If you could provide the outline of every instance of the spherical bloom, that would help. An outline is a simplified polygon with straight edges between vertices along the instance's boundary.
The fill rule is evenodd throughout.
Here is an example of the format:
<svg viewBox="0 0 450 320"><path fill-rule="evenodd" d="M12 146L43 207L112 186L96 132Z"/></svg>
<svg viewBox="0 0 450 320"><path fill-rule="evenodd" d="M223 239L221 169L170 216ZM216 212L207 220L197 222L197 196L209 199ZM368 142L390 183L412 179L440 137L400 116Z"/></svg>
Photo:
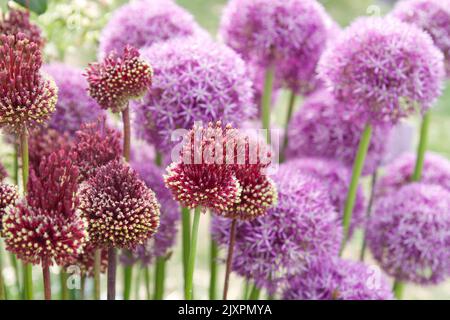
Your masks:
<svg viewBox="0 0 450 320"><path fill-rule="evenodd" d="M78 170L71 161L72 155L63 151L53 154L43 160L37 170L31 170L26 200L13 209L6 213L3 220L4 234L7 249L26 262L36 264L44 262L63 266L74 261L82 251L87 237L85 220L81 218L77 209L78 203L77 191L78 187Z"/></svg>
<svg viewBox="0 0 450 320"><path fill-rule="evenodd" d="M104 57L109 52L115 50L120 53L127 45L131 45L136 48L148 47L156 43L163 42L171 39L195 35L204 32L195 21L192 15L172 1L162 0L142 0L129 3L117 9L102 32L99 45L100 57Z"/></svg>
<svg viewBox="0 0 450 320"><path fill-rule="evenodd" d="M112 161L121 159L122 153L121 134L117 131L107 127L104 118L100 118L97 122L82 125L81 130L76 133L76 139L71 149L76 155L76 162L80 172L80 181L84 181L91 177L93 177L98 169Z"/></svg>
<svg viewBox="0 0 450 320"><path fill-rule="evenodd" d="M45 44L44 40L41 36L41 32L39 27L30 22L30 15L29 11L9 8L9 11L7 15L3 17L3 20L0 20L0 34L16 36L21 33L30 41L37 44L38 48L43 48Z"/></svg>
<svg viewBox="0 0 450 320"><path fill-rule="evenodd" d="M304 269L306 265L318 258L326 255L337 256L342 238L342 228L338 220L336 211L331 203L325 187L317 180L312 177L293 170L287 165L283 165L274 177L278 190L278 202L276 206L268 211L266 215L250 221L237 221L235 251L232 269L240 275L252 280L260 287L265 287L272 292L289 276L297 273ZM213 236L220 245L228 245L231 219L214 216L212 226Z"/></svg>
<svg viewBox="0 0 450 320"><path fill-rule="evenodd" d="M153 191L145 186L144 182L139 179L137 173L126 164L119 161L113 161L98 170L95 176L89 179L80 191L80 209L88 222L88 230L92 245L104 248L123 248L132 249L143 243L155 233L159 225L160 206Z"/></svg>
<svg viewBox="0 0 450 320"><path fill-rule="evenodd" d="M222 17L220 32L226 43L243 56L244 60L253 62L261 66L265 69L271 65L276 66L277 79L281 79L284 85L299 93L309 92L314 75L317 63L326 46L332 24L332 20L326 13L323 7L315 0L234 0L229 2Z"/></svg>
<svg viewBox="0 0 450 320"><path fill-rule="evenodd" d="M88 277L93 277L94 275L95 256L95 252L97 248L88 241L85 246L83 252L78 256L76 261L65 267L68 269L71 265L75 265L80 268L81 275ZM104 249L100 249L101 250L100 255L100 273L106 273L108 265L108 250Z"/></svg>
<svg viewBox="0 0 450 320"><path fill-rule="evenodd" d="M292 167L292 170L305 173L310 174L322 182L326 186L332 202L341 219L342 219L346 200L351 179L351 170L337 161L317 158L305 158L288 162L288 165ZM363 224L365 217L365 199L363 190L361 186L359 186L357 192L350 228L350 235L355 227L361 226Z"/></svg>
<svg viewBox="0 0 450 320"><path fill-rule="evenodd" d="M173 40L165 43L157 44L142 50L143 57L152 62L155 70L155 76L152 89L145 97L143 101L134 103L136 112L136 123L139 134L148 142L155 145L159 150L168 151L174 144L171 140L171 134L175 129L192 127L195 121L207 122L221 120L225 123L237 125L256 114L256 109L253 103L253 94L251 81L249 80L245 64L237 54L226 46L203 39L186 38Z"/></svg>
<svg viewBox="0 0 450 320"><path fill-rule="evenodd" d="M288 134L289 142L286 154L288 158L307 157L318 157L331 159L335 159L352 168L356 155L363 130L365 125L353 117L339 111L340 105L331 95L324 90L321 90L312 95L305 100L301 110L294 115L290 122ZM381 163L385 149L385 141L388 136L389 128L385 126L373 128L371 140L368 151L363 172L365 174L371 174Z"/></svg>
<svg viewBox="0 0 450 320"><path fill-rule="evenodd" d="M61 133L66 132L71 136L74 136L76 131L80 129L82 124L95 121L100 116L104 114L102 110L92 98L86 92L88 86L87 82L80 69L59 63L52 63L52 64L44 66L43 70L53 78L59 90L58 95L58 101L56 106L56 110L53 115L48 124L49 127L56 130Z"/></svg>
<svg viewBox="0 0 450 320"><path fill-rule="evenodd" d="M441 50L445 57L447 77L450 77L450 28L448 27L450 24L450 2L447 0L413 0L411 1L402 1L398 2L391 14L394 17L399 19L404 22L413 24L418 27L426 31L433 39L435 45Z"/></svg>
<svg viewBox="0 0 450 320"><path fill-rule="evenodd" d="M184 206L188 208L195 208L200 207L209 208L218 212L229 210L240 198L241 189L232 169L232 165L228 165L226 159L225 160L227 144L234 141L238 132L229 125L223 128L221 122L214 123L210 123L205 127L194 125L193 129L185 136L184 143L180 152L180 158L167 167L167 173L164 177L165 184L172 194L174 198Z"/></svg>
<svg viewBox="0 0 450 320"><path fill-rule="evenodd" d="M374 266L368 266L360 262L326 258L322 259L308 267L305 271L290 278L286 283L287 286L283 293L283 299L288 300L391 300L394 298L389 283L378 267Z"/></svg>
<svg viewBox="0 0 450 320"><path fill-rule="evenodd" d="M15 205L19 197L18 191L16 186L8 185L9 184L0 183L0 236L1 238L3 226L2 228L2 221L3 217L7 211Z"/></svg>
<svg viewBox="0 0 450 320"><path fill-rule="evenodd" d="M40 124L49 119L55 108L57 100L57 88L53 80L45 78L41 75L39 70L42 64L42 60L39 48L36 44L31 42L23 36L23 33L16 36L12 36L0 35L0 127L5 127L11 131L20 131L24 125L31 126L36 124Z"/></svg>
<svg viewBox="0 0 450 320"><path fill-rule="evenodd" d="M91 63L86 70L86 75L89 85L89 95L94 98L103 109L110 109L114 112L120 112L127 108L129 101L134 99L138 99L145 95L152 83L153 73L152 67L145 61L141 59L138 51L130 46L123 48L123 54L118 54L115 50L109 53L102 63Z"/></svg>
<svg viewBox="0 0 450 320"><path fill-rule="evenodd" d="M377 193L379 196L388 195L394 193L403 186L411 182L411 178L414 171L416 160L416 154L412 153L406 153L386 167L384 175L379 181L377 185ZM426 152L421 179L422 183L439 185L450 192L450 161L440 155L430 152Z"/></svg>
<svg viewBox="0 0 450 320"><path fill-rule="evenodd" d="M369 122L373 124L394 123L418 110L424 112L429 109L440 94L444 75L443 55L434 45L431 37L417 28L395 19L373 18L359 18L341 34L327 49L323 55L319 64L319 74L333 94L341 103L343 108L355 114L365 122Z"/></svg>
<svg viewBox="0 0 450 320"><path fill-rule="evenodd" d="M390 194L377 201L375 210L369 222L366 232L367 243L377 261L385 272L401 281L408 281L420 284L435 284L444 280L450 274L450 192L439 186L420 183L413 183L403 187L398 191Z"/></svg>

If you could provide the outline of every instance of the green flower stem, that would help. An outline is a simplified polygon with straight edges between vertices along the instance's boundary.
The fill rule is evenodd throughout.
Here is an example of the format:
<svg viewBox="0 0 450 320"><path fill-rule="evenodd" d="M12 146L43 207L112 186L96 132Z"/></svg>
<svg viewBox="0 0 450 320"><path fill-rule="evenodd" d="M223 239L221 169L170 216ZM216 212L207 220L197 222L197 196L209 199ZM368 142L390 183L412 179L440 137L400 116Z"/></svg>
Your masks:
<svg viewBox="0 0 450 320"><path fill-rule="evenodd" d="M20 135L20 142L22 161L22 176L23 192L24 196L26 195L29 173L29 159L28 136L28 130L26 126L24 126ZM29 300L33 300L33 289L32 270L32 266L27 263L23 263L23 273L24 299Z"/></svg>
<svg viewBox="0 0 450 320"><path fill-rule="evenodd" d="M201 208L197 207L195 210L193 223L192 227L190 247L188 265L186 277L185 300L192 300L193 296L193 278L195 265L195 261L197 248L198 233L200 217L201 213Z"/></svg>
<svg viewBox="0 0 450 320"><path fill-rule="evenodd" d="M60 299L63 300L67 300L68 298L67 278L67 274L64 269L65 268L61 268L59 276L60 276Z"/></svg>
<svg viewBox="0 0 450 320"><path fill-rule="evenodd" d="M3 256L2 243L0 238L0 300L6 300L6 290L3 275Z"/></svg>
<svg viewBox="0 0 450 320"><path fill-rule="evenodd" d="M369 201L366 212L366 221L368 221L371 215L372 210L375 198L375 191L378 175L378 170L376 169L372 175L371 184L370 196ZM366 239L364 235L363 237L363 241L361 250L360 255L360 261L364 261L366 249Z"/></svg>
<svg viewBox="0 0 450 320"><path fill-rule="evenodd" d="M134 294L135 299L138 300L140 299L141 280L144 271L142 267L141 268L137 268L135 279Z"/></svg>
<svg viewBox="0 0 450 320"><path fill-rule="evenodd" d="M233 219L231 224L230 233L228 252L227 258L226 269L224 285L223 294L223 300L227 300L229 284L229 279L230 277L233 258L233 254L236 237L236 229L237 219Z"/></svg>
<svg viewBox="0 0 450 320"><path fill-rule="evenodd" d="M190 247L191 231L190 210L187 208L183 207L182 210L182 241L183 249L182 247L183 257L183 267L184 275L185 289L186 291L187 277L187 269L189 259Z"/></svg>
<svg viewBox="0 0 450 320"><path fill-rule="evenodd" d="M248 299L249 300L259 300L260 294L261 292L259 288L254 284L250 293L250 295Z"/></svg>
<svg viewBox="0 0 450 320"><path fill-rule="evenodd" d="M101 264L101 249L96 249L94 255L94 300L100 300L101 292L100 274Z"/></svg>
<svg viewBox="0 0 450 320"><path fill-rule="evenodd" d="M400 300L403 298L404 288L404 283L400 281L395 280L393 287L394 294L397 299Z"/></svg>
<svg viewBox="0 0 450 320"><path fill-rule="evenodd" d="M423 117L421 126L420 135L419 145L418 145L416 162L414 172L411 178L412 182L416 182L420 181L422 174L427 146L428 138L428 130L430 122L430 112L427 112Z"/></svg>
<svg viewBox="0 0 450 320"><path fill-rule="evenodd" d="M294 107L296 98L296 95L294 91L291 91L289 96L289 100L287 114L285 123L284 132L283 142L281 154L280 159L281 162L284 162L286 149L288 145L288 134L289 124L292 117Z"/></svg>
<svg viewBox="0 0 450 320"><path fill-rule="evenodd" d="M210 278L209 295L209 299L212 300L216 300L217 298L217 285L218 265L217 261L218 257L218 247L216 242L212 239L210 241Z"/></svg>
<svg viewBox="0 0 450 320"><path fill-rule="evenodd" d="M111 247L108 250L108 260L107 281L107 299L110 300L115 300L116 298L116 277L117 257L117 253L115 248Z"/></svg>
<svg viewBox="0 0 450 320"><path fill-rule="evenodd" d="M9 253L10 261L10 263L14 270L15 278L15 284L17 292L20 294L20 272L19 265L16 257L15 254L11 253Z"/></svg>
<svg viewBox="0 0 450 320"><path fill-rule="evenodd" d="M145 266L144 272L145 280L146 292L146 296L147 300L151 300L151 290L150 286L151 280L151 276L149 267Z"/></svg>
<svg viewBox="0 0 450 320"><path fill-rule="evenodd" d="M249 280L245 280L245 282L243 288L242 298L243 300L247 300L249 293L250 288L250 284Z"/></svg>
<svg viewBox="0 0 450 320"><path fill-rule="evenodd" d="M266 135L267 141L270 142L270 126L271 118L270 120L271 111L272 93L273 89L274 77L274 68L275 67L271 66L266 69L264 84L264 89L262 99L261 111L262 123L262 128L267 130Z"/></svg>
<svg viewBox="0 0 450 320"><path fill-rule="evenodd" d="M354 164L353 163L352 177L344 209L343 225L344 229L344 235L342 244L341 249L341 255L344 249L348 237L349 229L352 215L355 203L357 191L364 164L371 138L372 128L370 124L366 124L366 125L359 143L359 145Z"/></svg>
<svg viewBox="0 0 450 320"><path fill-rule="evenodd" d="M86 276L84 275L82 275L81 280L80 296L80 300L85 300L85 296L86 280Z"/></svg>
<svg viewBox="0 0 450 320"><path fill-rule="evenodd" d="M158 257L155 264L155 277L154 296L154 300L162 300L164 296L165 277L166 263L166 258L164 257Z"/></svg>
<svg viewBox="0 0 450 320"><path fill-rule="evenodd" d="M133 266L131 265L127 266L124 266L124 281L123 285L124 285L123 299L126 300L130 300L131 294L132 285L133 271Z"/></svg>

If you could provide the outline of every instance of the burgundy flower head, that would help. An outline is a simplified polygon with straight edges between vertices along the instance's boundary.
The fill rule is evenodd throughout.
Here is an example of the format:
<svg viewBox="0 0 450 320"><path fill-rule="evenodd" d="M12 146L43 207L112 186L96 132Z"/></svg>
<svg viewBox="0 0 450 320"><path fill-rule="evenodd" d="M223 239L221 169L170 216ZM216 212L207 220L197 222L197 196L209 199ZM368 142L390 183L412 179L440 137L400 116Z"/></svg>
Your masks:
<svg viewBox="0 0 450 320"><path fill-rule="evenodd" d="M71 265L76 264L80 269L81 274L88 277L94 277L95 252L97 248L88 241L82 253L78 257L76 262L65 267L69 267ZM108 250L104 249L101 249L100 270L101 273L105 273L107 269L108 263Z"/></svg>
<svg viewBox="0 0 450 320"><path fill-rule="evenodd" d="M43 159L38 169L31 171L28 187L28 192L26 200L13 209L7 212L3 220L4 224L4 234L6 246L9 251L15 254L21 259L29 263L38 264L45 261L51 264L55 261L57 265L65 265L74 261L82 251L87 237L85 220L79 214L77 209L78 203L78 198L76 194L78 186L78 169L71 161L72 156L66 152L61 151Z"/></svg>
<svg viewBox="0 0 450 320"><path fill-rule="evenodd" d="M220 121L214 124L210 122L206 128L199 125L194 125L193 129L185 136L179 160L171 164L167 169L167 173L164 177L165 183L168 189L170 189L175 199L184 206L190 208L202 207L211 209L218 212L225 212L235 203L239 201L241 189L239 183L234 175L233 169L231 165L227 165L226 152L228 142L234 143L237 136L237 130L228 125L224 129Z"/></svg>
<svg viewBox="0 0 450 320"><path fill-rule="evenodd" d="M19 197L18 191L16 186L0 183L0 237L2 234L2 219L6 212L10 208L15 205Z"/></svg>
<svg viewBox="0 0 450 320"><path fill-rule="evenodd" d="M45 44L44 40L41 36L41 32L38 26L30 22L30 15L28 11L24 10L14 9L10 8L8 15L4 15L3 18L0 22L0 34L11 35L15 36L21 33L30 41L37 44L38 48L43 48Z"/></svg>
<svg viewBox="0 0 450 320"><path fill-rule="evenodd" d="M114 112L121 112L127 107L129 100L137 99L143 97L152 83L153 73L153 69L147 62L140 58L138 50L128 45L123 51L122 56L113 51L106 57L102 63L94 63L90 64L86 71L86 75L89 85L89 93L99 104L103 109L110 109Z"/></svg>
<svg viewBox="0 0 450 320"><path fill-rule="evenodd" d="M127 164L117 161L113 161L98 170L95 176L89 179L80 191L81 204L80 208L88 222L88 230L92 244L98 247L108 248L109 247L134 249L137 245L142 244L155 233L159 225L160 206L153 191L146 187L145 183L139 179L137 173Z"/></svg>
<svg viewBox="0 0 450 320"><path fill-rule="evenodd" d="M42 60L40 50L38 45L31 42L22 33L15 36L0 35L0 127L5 127L11 131L17 131L21 130L23 126L32 126L36 124L40 124L49 119L51 114L54 112L57 100L57 88L53 80L45 78L41 75L39 70L42 64Z"/></svg>

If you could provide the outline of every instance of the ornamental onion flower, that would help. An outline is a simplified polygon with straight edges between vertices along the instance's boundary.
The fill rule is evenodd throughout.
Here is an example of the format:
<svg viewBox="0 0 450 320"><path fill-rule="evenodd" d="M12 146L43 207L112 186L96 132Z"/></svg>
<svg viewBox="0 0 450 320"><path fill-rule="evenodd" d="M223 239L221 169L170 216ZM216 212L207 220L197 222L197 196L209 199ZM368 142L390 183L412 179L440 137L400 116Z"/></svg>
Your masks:
<svg viewBox="0 0 450 320"><path fill-rule="evenodd" d="M324 90L320 90L310 96L305 100L301 110L294 115L289 125L288 132L289 142L286 153L288 159L303 157L319 157L329 159L337 160L349 167L353 165L357 152L361 135L364 130L365 123L356 118L344 113L340 112L341 103L337 102L329 93ZM365 174L370 174L375 171L382 161L386 145L385 140L389 134L390 126L374 127L372 134L372 138L369 147L363 172Z"/></svg>
<svg viewBox="0 0 450 320"><path fill-rule="evenodd" d="M322 259L308 267L305 271L290 278L286 283L287 287L283 290L283 299L288 300L393 300L393 294L386 276L381 271L378 267L365 265L364 263L338 259L325 258L327 259Z"/></svg>
<svg viewBox="0 0 450 320"><path fill-rule="evenodd" d="M128 44L138 49L176 38L192 36L205 32L197 24L191 14L179 6L174 1L160 0L138 0L125 5L116 10L101 34L99 47L99 56L104 57L108 52L115 50L120 53Z"/></svg>
<svg viewBox="0 0 450 320"><path fill-rule="evenodd" d="M49 127L61 133L67 132L72 138L77 131L81 129L82 124L93 122L104 113L94 100L86 92L88 86L87 82L80 69L59 63L54 63L44 66L43 70L53 78L59 90L58 95L58 101L56 106L56 110L48 123Z"/></svg>
<svg viewBox="0 0 450 320"><path fill-rule="evenodd" d="M398 281L406 281L421 284L436 284L442 282L450 274L450 192L439 186L420 183L414 183L404 186L399 190L379 199L372 217L367 227L366 236L368 245L382 269Z"/></svg>
<svg viewBox="0 0 450 320"><path fill-rule="evenodd" d="M338 221L337 214L329 198L326 187L318 180L309 175L293 170L289 165L282 165L277 174L273 177L278 189L278 202L276 206L268 211L266 215L250 221L237 221L237 227L232 270L242 276L255 282L258 287L264 287L273 293L284 280L288 277L302 271L308 264L322 256L337 256L342 238L342 229ZM222 246L228 245L231 222L230 219L213 216L212 231L214 239Z"/></svg>
<svg viewBox="0 0 450 320"><path fill-rule="evenodd" d="M83 251L77 258L76 262L72 263L71 265L76 264L80 269L81 275L88 277L94 277L95 269L95 255L96 247L94 246L88 241L85 246ZM108 251L103 248L100 252L100 268L99 273L106 273L107 268L108 264ZM69 264L66 268L71 266Z"/></svg>
<svg viewBox="0 0 450 320"><path fill-rule="evenodd" d="M3 231L2 222L3 216L5 215L7 211L13 208L16 204L18 200L19 196L17 187L3 183L0 182L0 238L2 235L2 229Z"/></svg>
<svg viewBox="0 0 450 320"><path fill-rule="evenodd" d="M447 0L413 0L411 1L401 1L397 3L394 9L391 13L391 16L399 19L404 22L413 24L427 32L433 38L434 44L444 53L447 77L450 77L450 28L448 27L450 23L450 2Z"/></svg>
<svg viewBox="0 0 450 320"><path fill-rule="evenodd" d="M395 123L417 111L424 112L430 108L440 94L444 77L443 55L434 45L430 36L415 27L391 18L370 18L359 18L343 32L326 50L321 58L318 71L326 86L341 103L344 110L353 113L365 122L372 124Z"/></svg>
<svg viewBox="0 0 450 320"><path fill-rule="evenodd" d="M45 42L41 35L41 32L38 26L30 22L30 11L10 8L9 9L8 15L4 15L2 20L0 20L0 34L16 36L20 33L24 35L25 38L34 43L41 49L45 46Z"/></svg>
<svg viewBox="0 0 450 320"><path fill-rule="evenodd" d="M195 121L207 122L221 120L236 126L256 114L256 109L253 103L253 94L251 81L249 80L245 64L238 54L226 46L208 40L190 37L185 39L177 39L163 43L157 44L142 50L142 56L153 64L155 75L151 91L144 97L143 102L132 103L137 114L135 118L137 131L140 136L163 152L170 150L173 145L171 141L171 135L174 130L180 128L191 128Z"/></svg>

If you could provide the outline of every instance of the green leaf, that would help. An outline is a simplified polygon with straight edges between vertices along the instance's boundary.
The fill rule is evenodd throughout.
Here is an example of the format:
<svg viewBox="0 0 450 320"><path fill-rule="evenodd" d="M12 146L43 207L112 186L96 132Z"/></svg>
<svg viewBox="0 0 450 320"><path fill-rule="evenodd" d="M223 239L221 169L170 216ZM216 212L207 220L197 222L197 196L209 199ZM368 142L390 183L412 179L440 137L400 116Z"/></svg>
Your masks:
<svg viewBox="0 0 450 320"><path fill-rule="evenodd" d="M4 14L7 10L8 12L8 0L0 0L0 9Z"/></svg>
<svg viewBox="0 0 450 320"><path fill-rule="evenodd" d="M40 15L46 12L48 4L48 0L13 0L17 3L21 5L26 8L29 8L29 10L36 13L36 14Z"/></svg>

